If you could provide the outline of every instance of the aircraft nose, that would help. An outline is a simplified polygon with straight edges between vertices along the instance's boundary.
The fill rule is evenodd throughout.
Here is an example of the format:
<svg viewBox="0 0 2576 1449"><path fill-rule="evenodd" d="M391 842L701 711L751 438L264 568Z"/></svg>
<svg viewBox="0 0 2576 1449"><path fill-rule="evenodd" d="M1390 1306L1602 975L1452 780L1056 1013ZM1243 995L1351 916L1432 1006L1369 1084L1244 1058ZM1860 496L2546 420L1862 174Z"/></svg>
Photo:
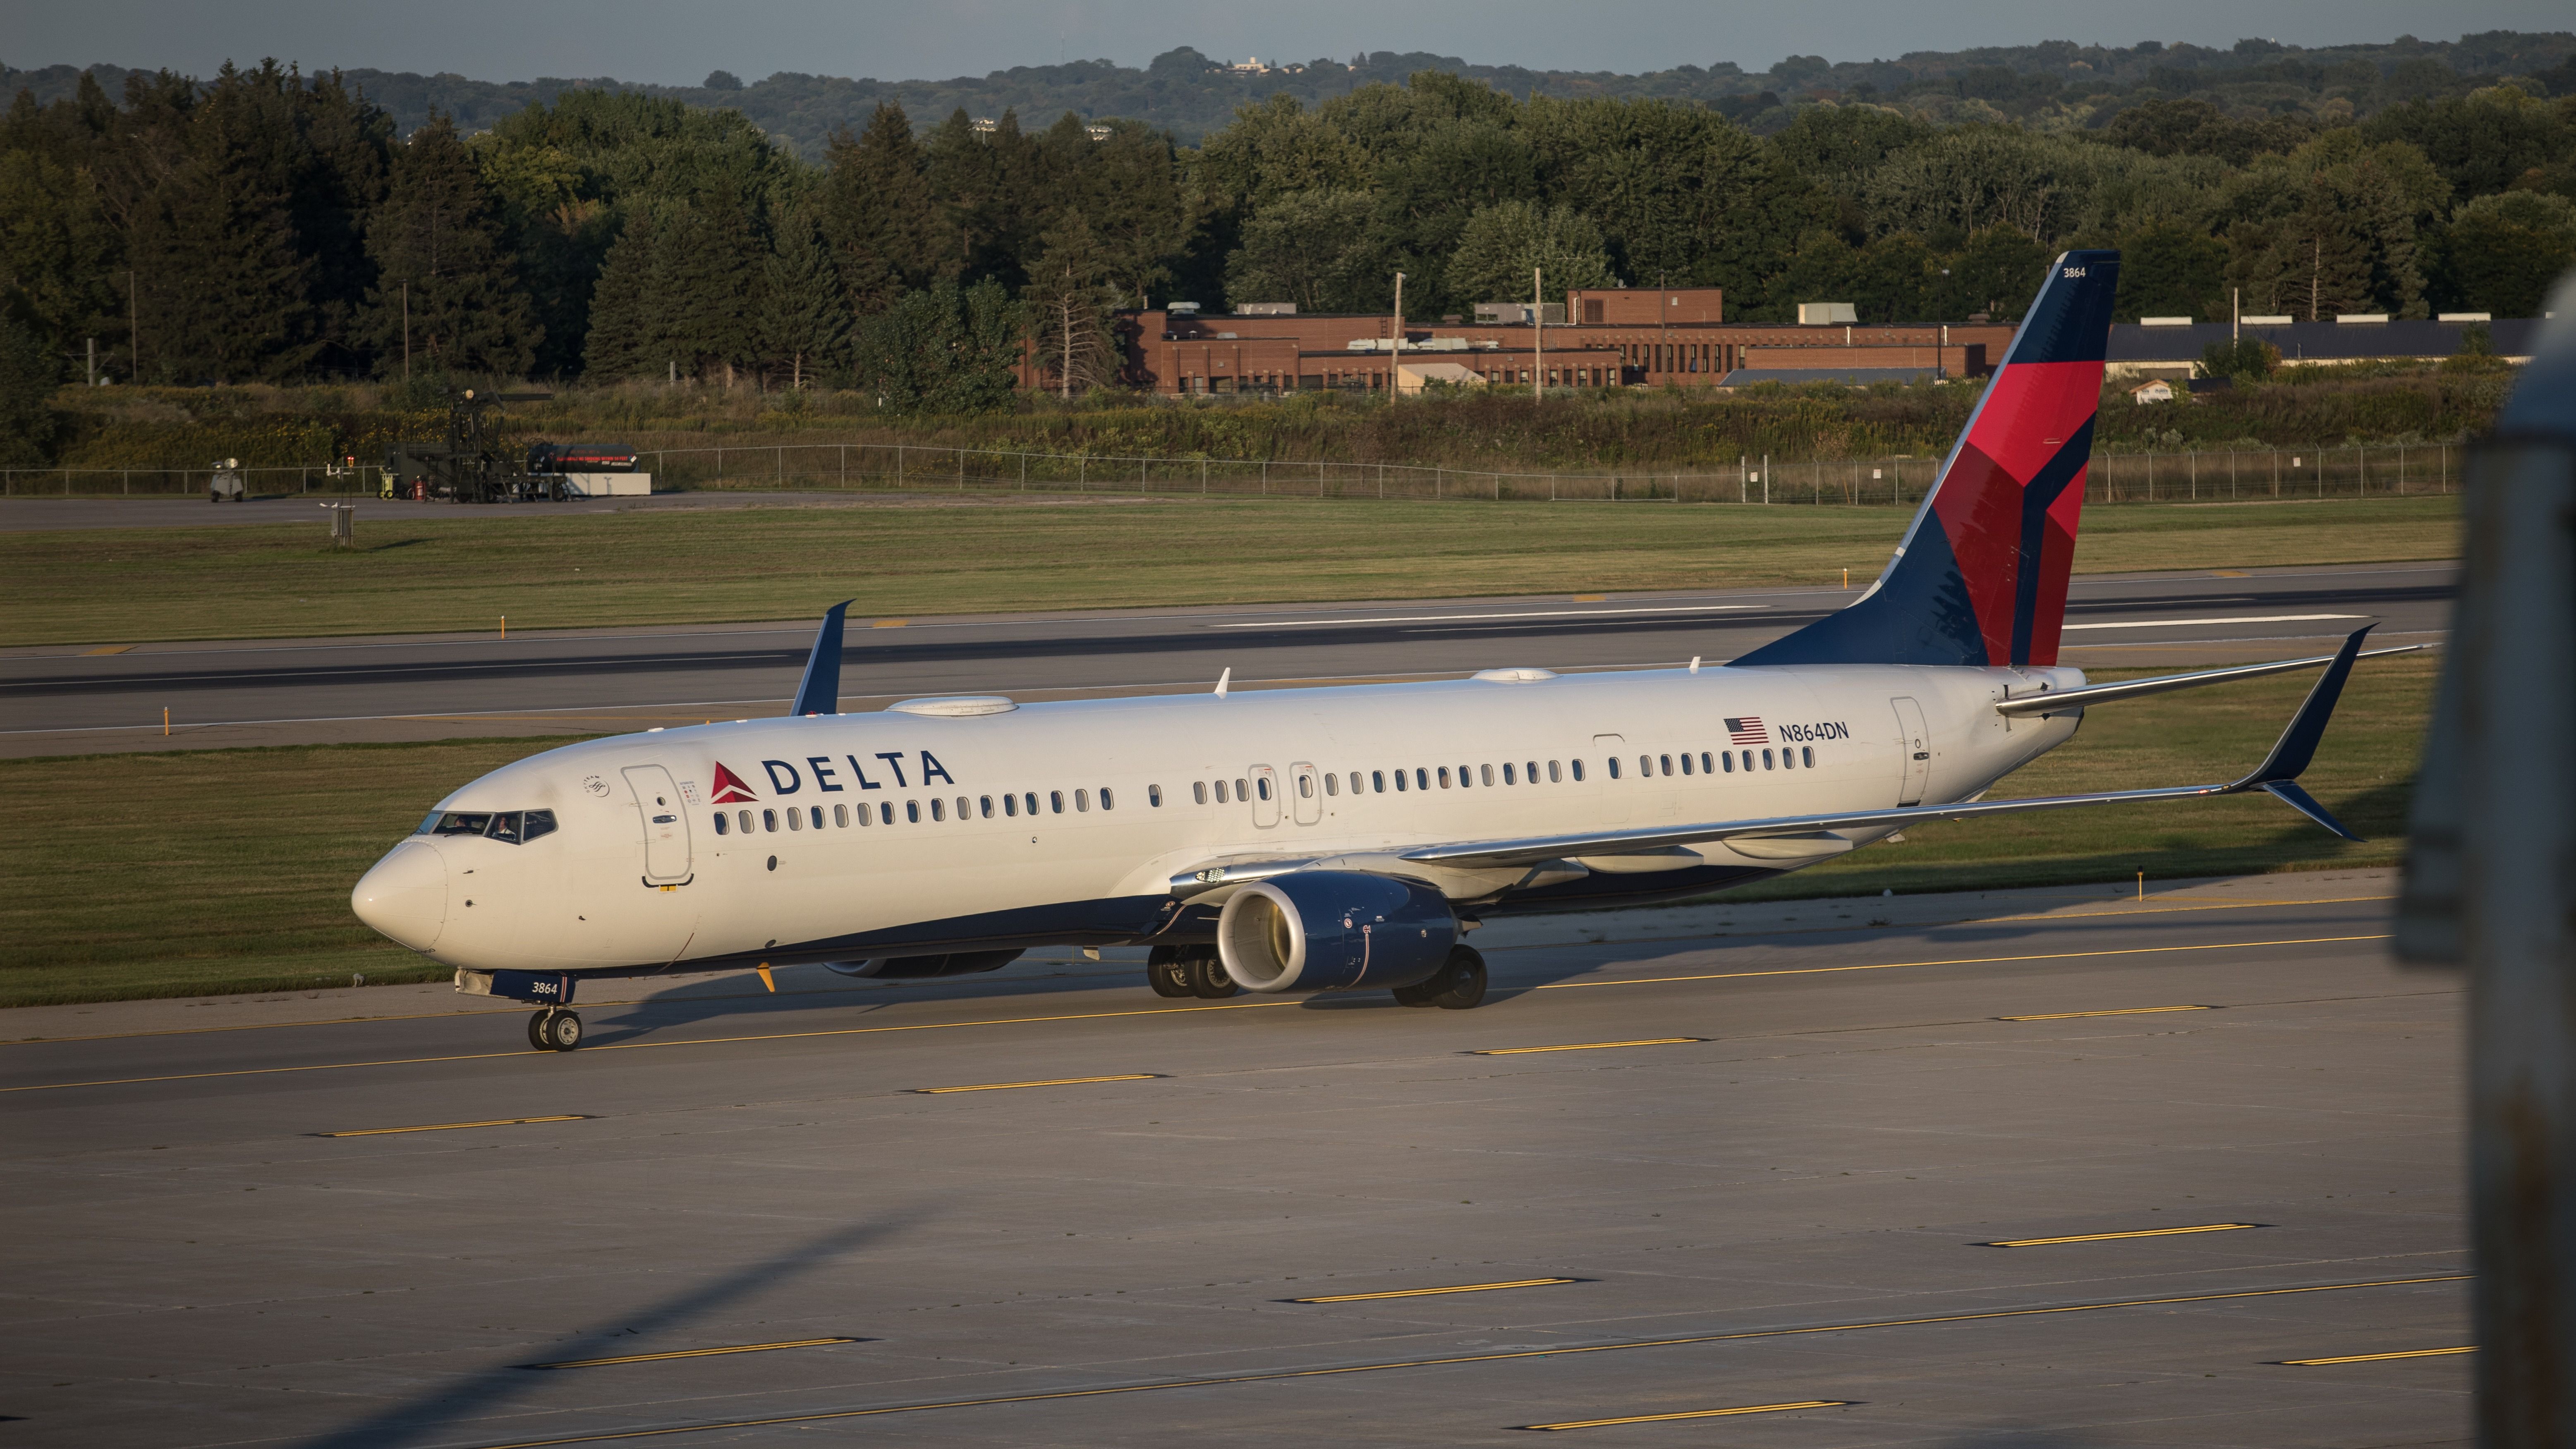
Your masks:
<svg viewBox="0 0 2576 1449"><path fill-rule="evenodd" d="M432 948L441 932L447 907L448 871L442 856L427 842L408 841L396 847L365 874L352 891L352 910L364 924L402 945L421 952Z"/></svg>

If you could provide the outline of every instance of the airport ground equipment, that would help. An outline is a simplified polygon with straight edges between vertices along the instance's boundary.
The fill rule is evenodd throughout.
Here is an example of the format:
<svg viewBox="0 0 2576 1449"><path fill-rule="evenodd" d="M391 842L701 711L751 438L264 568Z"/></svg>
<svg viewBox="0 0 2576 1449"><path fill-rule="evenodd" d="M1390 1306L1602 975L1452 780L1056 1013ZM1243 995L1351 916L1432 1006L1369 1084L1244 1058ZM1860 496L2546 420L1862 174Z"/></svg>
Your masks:
<svg viewBox="0 0 2576 1449"><path fill-rule="evenodd" d="M320 506L330 513L331 540L336 548L350 548L354 546L354 522L355 504L327 503Z"/></svg>
<svg viewBox="0 0 2576 1449"><path fill-rule="evenodd" d="M507 503L560 500L569 495L560 476L530 472L523 461L504 454L494 412L505 403L549 401L548 393L489 394L466 389L452 395L443 437L438 442L398 442L386 447L385 464L388 496L421 501L439 500L466 503Z"/></svg>
<svg viewBox="0 0 2576 1449"><path fill-rule="evenodd" d="M209 501L218 503L228 498L238 503L247 501L248 491L246 479L240 470L238 458L225 458L213 461L209 482Z"/></svg>

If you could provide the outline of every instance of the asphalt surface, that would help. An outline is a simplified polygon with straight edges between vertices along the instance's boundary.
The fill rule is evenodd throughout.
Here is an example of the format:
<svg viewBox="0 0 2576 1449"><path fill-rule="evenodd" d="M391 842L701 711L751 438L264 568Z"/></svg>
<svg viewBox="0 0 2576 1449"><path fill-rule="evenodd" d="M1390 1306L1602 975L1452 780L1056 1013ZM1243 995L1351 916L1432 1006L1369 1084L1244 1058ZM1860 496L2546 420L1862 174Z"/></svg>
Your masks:
<svg viewBox="0 0 2576 1449"><path fill-rule="evenodd" d="M1386 999L1168 1001L1147 993L1131 963L1056 955L969 982L885 986L790 970L773 998L746 979L695 979L585 1009L593 1044L566 1056L527 1051L518 1015L434 987L0 1012L9 1231L0 1253L0 1434L14 1445L511 1445L679 1429L656 1444L1514 1444L1528 1427L1810 1402L1835 1406L1587 1430L1608 1445L2373 1445L2467 1442L2467 1306L2460 982L2388 962L2388 873L2344 872L2155 887L1701 908L1502 923L1479 933L1497 988L1474 1012L1399 1009Z"/></svg>
<svg viewBox="0 0 2576 1449"><path fill-rule="evenodd" d="M66 647L0 651L0 757L187 747L603 732L783 713L810 647L814 621L466 636L432 635L109 646L121 653ZM1676 666L1696 655L1720 663L1849 603L1857 591L1772 589L1629 595L1386 602L852 621L844 658L842 707L856 711L927 693L1002 692L1026 700L1208 689L1229 668L1236 688L1432 677L1512 664L1571 670ZM2457 565L2433 563L2079 578L2070 592L2064 662L2092 668L2131 665L2178 668L2321 653L2351 628L2378 619L2377 643L2437 643L2447 627Z"/></svg>

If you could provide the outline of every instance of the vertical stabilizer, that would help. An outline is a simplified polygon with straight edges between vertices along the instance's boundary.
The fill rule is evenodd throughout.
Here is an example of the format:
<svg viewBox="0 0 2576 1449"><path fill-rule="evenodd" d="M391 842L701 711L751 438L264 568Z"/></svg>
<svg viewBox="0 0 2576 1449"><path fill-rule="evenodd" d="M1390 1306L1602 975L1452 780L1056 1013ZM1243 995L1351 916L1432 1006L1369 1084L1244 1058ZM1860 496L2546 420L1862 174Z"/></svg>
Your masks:
<svg viewBox="0 0 2576 1449"><path fill-rule="evenodd" d="M1736 665L1871 663L1935 665L2053 665L2056 661L2119 269L2117 251L2071 251L2059 256L1890 563L1869 591L1847 608L1735 660Z"/></svg>

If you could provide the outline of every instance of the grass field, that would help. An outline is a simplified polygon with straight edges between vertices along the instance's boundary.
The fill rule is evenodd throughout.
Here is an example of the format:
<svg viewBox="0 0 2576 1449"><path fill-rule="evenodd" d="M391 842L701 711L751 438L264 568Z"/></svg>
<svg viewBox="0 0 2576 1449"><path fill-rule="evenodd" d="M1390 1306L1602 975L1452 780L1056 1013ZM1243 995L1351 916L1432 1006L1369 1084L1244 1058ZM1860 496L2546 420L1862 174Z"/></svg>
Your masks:
<svg viewBox="0 0 2576 1449"><path fill-rule="evenodd" d="M19 823L0 843L0 876L17 883L0 905L0 1005L346 985L354 972L380 983L441 978L447 973L372 935L349 914L348 893L358 876L447 790L502 763L562 742L499 740L424 745L340 746L0 761L0 816ZM1941 823L1908 831L1909 839L1783 879L1758 895L1804 895L1951 890L2026 884L2270 871L2394 862L2436 666L2428 655L2363 663L2305 784L2370 843L2338 842L2269 798L2078 810L1998 821ZM2098 708L2074 741L2004 783L1997 797L2218 780L2240 773L2260 759L2311 681L2303 674Z"/></svg>
<svg viewBox="0 0 2576 1449"><path fill-rule="evenodd" d="M322 521L299 525L39 532L0 535L0 646L485 629L506 615L512 629L806 617L846 597L860 616L1832 583L1874 577L1910 517L1904 509L1787 506L1155 499L1029 502L934 500L855 507L767 507L576 516L456 517L360 507L356 550L329 549ZM2105 505L2086 511L2076 567L2086 573L2452 558L2457 551L2455 497L2216 505Z"/></svg>

